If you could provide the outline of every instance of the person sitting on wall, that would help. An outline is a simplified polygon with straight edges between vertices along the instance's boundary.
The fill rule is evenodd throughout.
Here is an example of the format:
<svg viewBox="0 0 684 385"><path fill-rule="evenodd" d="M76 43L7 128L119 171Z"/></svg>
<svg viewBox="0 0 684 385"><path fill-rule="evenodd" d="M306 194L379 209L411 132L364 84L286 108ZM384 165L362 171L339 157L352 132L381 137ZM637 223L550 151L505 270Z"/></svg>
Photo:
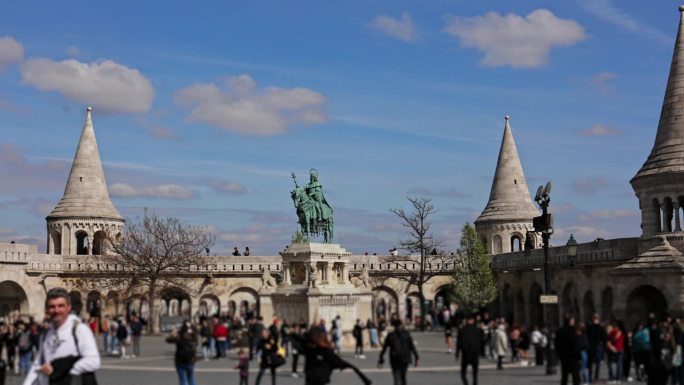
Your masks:
<svg viewBox="0 0 684 385"><path fill-rule="evenodd" d="M234 247L233 254L231 255L235 256L239 256L241 255L237 247Z"/></svg>

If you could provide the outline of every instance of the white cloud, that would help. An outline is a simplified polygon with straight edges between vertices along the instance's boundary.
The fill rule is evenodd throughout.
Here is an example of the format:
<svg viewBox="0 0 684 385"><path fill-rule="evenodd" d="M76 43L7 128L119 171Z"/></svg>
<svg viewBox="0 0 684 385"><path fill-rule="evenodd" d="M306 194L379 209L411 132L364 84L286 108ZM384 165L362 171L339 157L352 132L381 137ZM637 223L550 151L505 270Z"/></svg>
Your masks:
<svg viewBox="0 0 684 385"><path fill-rule="evenodd" d="M71 45L73 46L68 46L65 51L70 56L75 57L79 57L83 54L82 53L79 47L75 46Z"/></svg>
<svg viewBox="0 0 684 385"><path fill-rule="evenodd" d="M217 192L232 194L241 194L247 192L246 188L242 185L238 183L221 180L212 180L209 184L210 187Z"/></svg>
<svg viewBox="0 0 684 385"><path fill-rule="evenodd" d="M583 195L590 195L595 194L604 189L609 185L606 179L602 177L585 177L577 179L572 183L571 188L575 193Z"/></svg>
<svg viewBox="0 0 684 385"><path fill-rule="evenodd" d="M176 131L172 128L161 126L153 126L148 128L148 130L153 137L159 139L166 139L168 140L177 139Z"/></svg>
<svg viewBox="0 0 684 385"><path fill-rule="evenodd" d="M411 17L408 13L404 12L402 15L401 19L397 19L390 16L384 15L377 16L370 24L372 28L385 35L407 42L411 42L415 41L417 34L416 30Z"/></svg>
<svg viewBox="0 0 684 385"><path fill-rule="evenodd" d="M24 53L24 49L21 43L17 42L14 38L7 36L0 37L0 70L6 65L14 63L20 63L23 59Z"/></svg>
<svg viewBox="0 0 684 385"><path fill-rule="evenodd" d="M614 91L614 87L611 81L615 79L619 76L617 74L610 72L600 72L589 79L590 84L596 88L599 92L604 93L608 93Z"/></svg>
<svg viewBox="0 0 684 385"><path fill-rule="evenodd" d="M542 66L548 63L550 51L553 47L570 46L582 40L586 37L582 26L573 20L557 18L551 11L544 9L536 9L524 17L516 14L501 15L495 12L489 12L482 16L466 17L447 15L445 31L460 40L462 46L466 48L474 48L484 53L484 57L481 61L481 65L494 67L507 65L516 68L533 68Z"/></svg>
<svg viewBox="0 0 684 385"><path fill-rule="evenodd" d="M255 81L248 75L241 75L227 80L228 89L223 90L213 83L200 83L178 90L174 95L175 102L180 106L191 110L186 119L192 122L200 122L238 133L260 136L271 135L285 132L292 126L303 124L314 124L327 122L327 115L324 110L325 96L315 91L301 87L286 89L270 86L260 93L256 92Z"/></svg>
<svg viewBox="0 0 684 385"><path fill-rule="evenodd" d="M91 105L106 112L143 113L149 111L154 95L154 89L149 80L136 69L130 68L110 60L90 63L84 63L73 59L57 62L44 58L28 59L21 65L22 81L42 91L56 91L68 98L75 101Z"/></svg>
<svg viewBox="0 0 684 385"><path fill-rule="evenodd" d="M145 187L137 187L124 183L116 183L109 186L109 191L112 196L126 198L141 197L185 200L193 198L195 194L193 190L176 184L167 184Z"/></svg>
<svg viewBox="0 0 684 385"><path fill-rule="evenodd" d="M579 4L586 10L598 18L611 23L623 29L634 33L640 36L645 36L661 44L672 44L672 37L650 26L644 24L640 21L627 13L613 6L609 0L578 0Z"/></svg>
<svg viewBox="0 0 684 385"><path fill-rule="evenodd" d="M597 124L591 127L578 131L578 135L585 137L616 137L621 135L621 131L614 127Z"/></svg>

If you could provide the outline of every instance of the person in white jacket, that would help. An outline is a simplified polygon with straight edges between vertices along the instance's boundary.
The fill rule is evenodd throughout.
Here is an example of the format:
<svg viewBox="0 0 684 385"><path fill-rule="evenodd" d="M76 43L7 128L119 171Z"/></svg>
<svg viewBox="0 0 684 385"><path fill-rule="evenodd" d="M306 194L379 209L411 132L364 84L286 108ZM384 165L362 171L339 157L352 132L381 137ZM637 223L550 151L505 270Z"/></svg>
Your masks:
<svg viewBox="0 0 684 385"><path fill-rule="evenodd" d="M50 320L50 326L40 340L39 351L32 367L22 385L49 385L49 377L57 368L52 365L56 359L72 356L78 357L69 371L72 376L95 372L100 366L100 357L95 339L89 327L76 316L71 314L71 303L69 294L64 288L53 288L48 291L46 301L46 312Z"/></svg>

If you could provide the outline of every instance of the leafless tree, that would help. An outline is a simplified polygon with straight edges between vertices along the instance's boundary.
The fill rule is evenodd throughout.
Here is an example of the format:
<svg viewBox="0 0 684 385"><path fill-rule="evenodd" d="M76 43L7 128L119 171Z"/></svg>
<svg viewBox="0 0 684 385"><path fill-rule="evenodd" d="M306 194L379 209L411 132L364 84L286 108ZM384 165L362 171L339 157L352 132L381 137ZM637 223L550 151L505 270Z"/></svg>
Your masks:
<svg viewBox="0 0 684 385"><path fill-rule="evenodd" d="M392 276L404 282L409 286L413 285L417 286L420 302L421 330L425 330L426 310L425 306L424 285L435 276L448 274L453 270L455 257L451 254L439 251L444 242L433 237L430 232L431 222L430 217L437 212L430 198L415 198L407 197L410 204L410 210L406 211L402 208L394 208L390 210L401 220L401 224L408 230L408 238L400 242L400 248L406 253L400 253L386 257L385 261L396 264L400 272Z"/></svg>
<svg viewBox="0 0 684 385"><path fill-rule="evenodd" d="M166 289L173 288L188 289L189 278L187 274L193 264L198 264L198 258L208 252L215 239L205 228L186 224L173 217L162 218L154 213L150 214L146 211L143 218L127 222L122 235L108 234L105 253L99 258L100 262L115 266L116 270L99 270L90 272L85 280L95 280L100 287L107 286L123 289L127 292L146 292L149 303L149 316L148 331L155 334L157 330L155 299Z"/></svg>

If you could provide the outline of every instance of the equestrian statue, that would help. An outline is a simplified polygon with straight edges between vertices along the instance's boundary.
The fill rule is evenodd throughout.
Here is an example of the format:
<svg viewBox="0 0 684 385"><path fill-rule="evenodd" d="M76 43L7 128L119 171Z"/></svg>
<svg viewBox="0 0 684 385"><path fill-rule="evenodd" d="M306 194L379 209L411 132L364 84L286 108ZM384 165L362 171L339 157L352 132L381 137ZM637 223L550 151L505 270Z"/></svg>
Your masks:
<svg viewBox="0 0 684 385"><path fill-rule="evenodd" d="M310 181L306 186L300 187L297 183L295 174L291 173L295 184L295 188L291 193L297 213L301 230L308 242L310 235L317 236L322 235L326 244L332 242L333 236L333 211L323 194L323 188L321 184L318 180L318 172L314 169L310 169Z"/></svg>

